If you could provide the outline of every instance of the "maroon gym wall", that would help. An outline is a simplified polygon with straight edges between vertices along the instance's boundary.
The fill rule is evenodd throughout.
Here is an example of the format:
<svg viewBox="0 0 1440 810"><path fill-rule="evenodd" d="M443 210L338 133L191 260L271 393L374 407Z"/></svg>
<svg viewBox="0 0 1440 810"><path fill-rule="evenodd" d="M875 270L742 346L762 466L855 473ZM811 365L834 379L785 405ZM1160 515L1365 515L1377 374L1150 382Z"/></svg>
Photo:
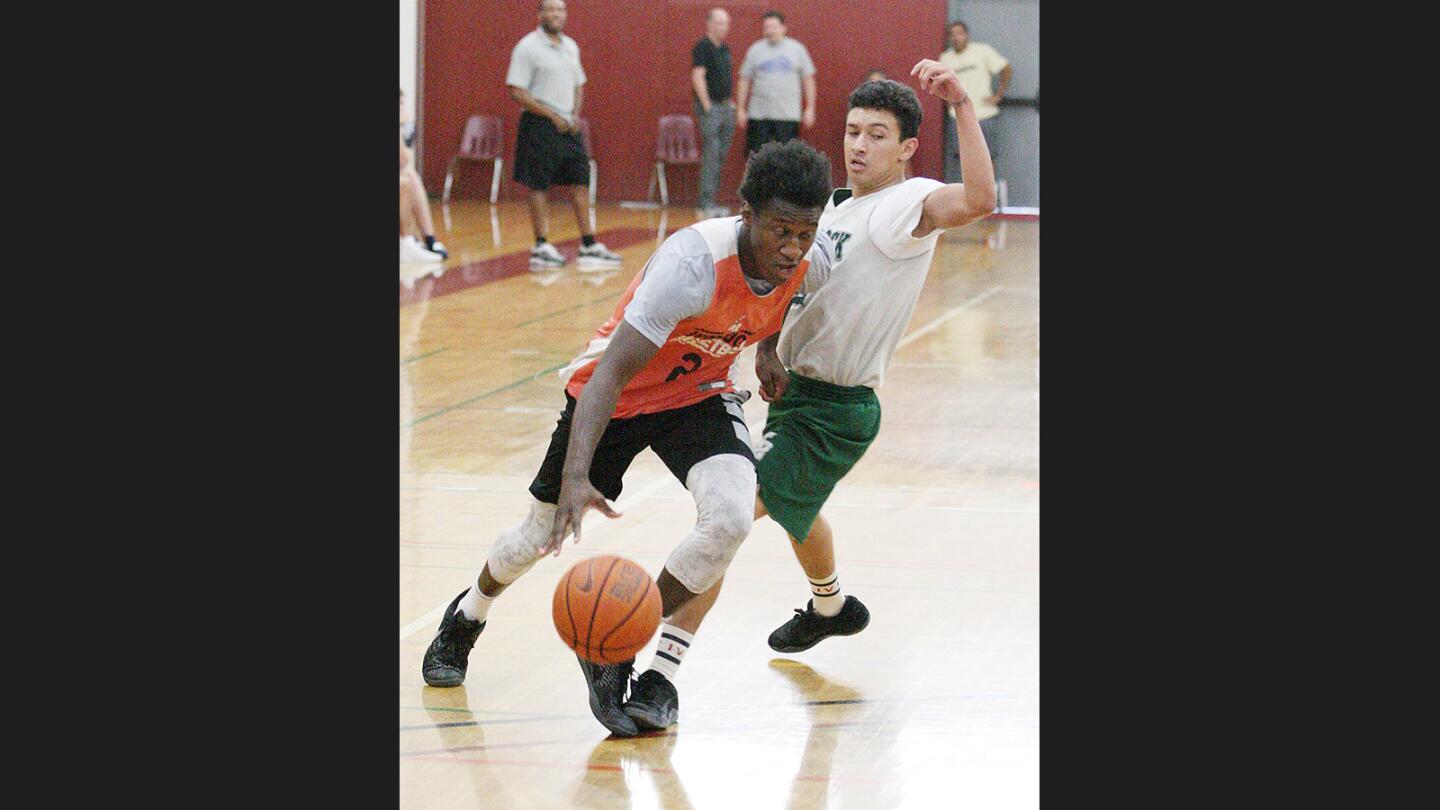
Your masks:
<svg viewBox="0 0 1440 810"><path fill-rule="evenodd" d="M728 2L713 0L568 0L565 33L577 41L588 79L581 114L591 120L600 199L613 201L644 199L654 163L656 125L661 114L693 112L689 79L691 47L704 35L704 18L716 5L729 11L733 22L726 41L732 53L736 78L747 47L761 37L761 15L772 7L786 14L788 35L804 43L817 67L818 99L815 128L801 130L801 138L830 156L835 184L844 185L843 136L847 96L871 68L881 68L891 77L915 87L908 71L918 59L936 57L942 48L947 0L895 0L873 3L839 0ZM504 197L523 198L524 188L511 181L515 129L520 111L503 84L511 52L520 38L538 26L539 0L423 0L423 173L426 189L438 196L467 117L478 112L499 114L505 122ZM942 107L938 100L921 95L925 118L912 174L939 178L942 169L941 146L932 135ZM744 162L744 129L736 130L722 175L719 202L735 208ZM673 206L692 205L698 192L698 165L673 167L666 174ZM480 198L488 194L489 164L468 164L455 196Z"/></svg>

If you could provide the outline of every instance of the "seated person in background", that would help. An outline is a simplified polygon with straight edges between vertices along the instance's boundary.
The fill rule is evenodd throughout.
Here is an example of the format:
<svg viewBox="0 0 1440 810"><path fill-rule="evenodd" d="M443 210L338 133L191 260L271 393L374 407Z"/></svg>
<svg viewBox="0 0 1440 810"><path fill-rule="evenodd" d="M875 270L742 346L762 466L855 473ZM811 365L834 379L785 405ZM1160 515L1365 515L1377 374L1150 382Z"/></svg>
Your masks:
<svg viewBox="0 0 1440 810"><path fill-rule="evenodd" d="M415 134L415 129L414 122L407 117L404 105L403 87L400 91L400 131L404 145L413 149Z"/></svg>
<svg viewBox="0 0 1440 810"><path fill-rule="evenodd" d="M433 223L423 182L414 167L413 153L407 146L402 132L399 145L400 157L400 233L400 261L439 262L448 257L448 253L442 243L435 239ZM401 89L400 106L400 116L402 128L405 122L403 93ZM416 237L416 232L424 238L423 246Z"/></svg>

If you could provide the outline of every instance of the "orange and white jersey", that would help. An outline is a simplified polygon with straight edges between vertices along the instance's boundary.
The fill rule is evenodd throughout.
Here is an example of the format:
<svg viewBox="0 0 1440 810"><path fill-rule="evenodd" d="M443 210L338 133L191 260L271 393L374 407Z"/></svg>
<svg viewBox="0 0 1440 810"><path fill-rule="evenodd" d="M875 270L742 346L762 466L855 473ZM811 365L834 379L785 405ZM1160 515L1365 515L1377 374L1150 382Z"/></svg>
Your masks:
<svg viewBox="0 0 1440 810"><path fill-rule="evenodd" d="M701 221L670 236L629 284L610 319L600 326L584 352L560 372L568 393L578 399L622 318L660 349L622 391L613 418L622 418L684 407L714 395L735 390L730 372L735 358L746 347L779 331L792 299L809 269L809 259L804 259L784 283L760 293L754 288L770 286L763 282L746 279L738 258L739 216Z"/></svg>

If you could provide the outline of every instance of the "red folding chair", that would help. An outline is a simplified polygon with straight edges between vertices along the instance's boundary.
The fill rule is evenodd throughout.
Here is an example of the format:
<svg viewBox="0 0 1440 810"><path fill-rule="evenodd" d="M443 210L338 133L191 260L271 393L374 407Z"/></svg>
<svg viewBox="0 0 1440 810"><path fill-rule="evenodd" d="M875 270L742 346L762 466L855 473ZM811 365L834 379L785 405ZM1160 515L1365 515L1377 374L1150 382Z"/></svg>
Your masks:
<svg viewBox="0 0 1440 810"><path fill-rule="evenodd" d="M493 161L493 168L490 199L492 205L497 201L504 161L503 157L504 127L502 119L495 115L472 115L467 121L461 139L458 153L451 159L447 171L442 198L442 204L447 203L452 191L454 169L459 161Z"/></svg>
<svg viewBox="0 0 1440 810"><path fill-rule="evenodd" d="M684 114L663 115L659 120L657 138L656 165L652 175L647 200L653 197L657 177L660 190L661 205L668 207L668 191L664 167L668 164L698 164L700 160L700 150L692 116Z"/></svg>

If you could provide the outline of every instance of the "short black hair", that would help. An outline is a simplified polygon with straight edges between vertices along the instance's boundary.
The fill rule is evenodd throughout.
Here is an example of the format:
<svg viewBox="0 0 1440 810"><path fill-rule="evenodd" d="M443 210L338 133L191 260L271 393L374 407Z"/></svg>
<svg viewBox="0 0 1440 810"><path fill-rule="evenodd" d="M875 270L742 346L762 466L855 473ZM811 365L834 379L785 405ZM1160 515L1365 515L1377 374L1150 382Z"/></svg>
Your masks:
<svg viewBox="0 0 1440 810"><path fill-rule="evenodd" d="M762 15L762 21L766 18L775 18L783 25L786 21L784 16L779 10L770 10Z"/></svg>
<svg viewBox="0 0 1440 810"><path fill-rule="evenodd" d="M889 111L894 115L901 128L901 141L917 136L923 116L923 112L917 96L912 89L894 80L885 79L865 82L855 89L849 97L847 110L857 108Z"/></svg>
<svg viewBox="0 0 1440 810"><path fill-rule="evenodd" d="M793 139L783 143L768 142L749 157L739 193L742 198L757 214L777 199L801 208L823 207L832 191L831 165L829 158L801 140Z"/></svg>
<svg viewBox="0 0 1440 810"><path fill-rule="evenodd" d="M962 27L968 35L969 31L968 26L965 22L958 20L954 20L949 23L946 28L947 32L957 26Z"/></svg>

